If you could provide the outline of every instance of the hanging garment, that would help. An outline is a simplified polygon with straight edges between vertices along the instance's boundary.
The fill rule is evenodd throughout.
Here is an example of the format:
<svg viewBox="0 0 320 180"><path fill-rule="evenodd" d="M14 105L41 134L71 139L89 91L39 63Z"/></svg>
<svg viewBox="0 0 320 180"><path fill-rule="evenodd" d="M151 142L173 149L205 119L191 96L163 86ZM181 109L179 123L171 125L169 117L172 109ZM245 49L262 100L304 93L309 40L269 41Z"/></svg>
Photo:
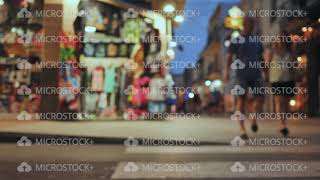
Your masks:
<svg viewBox="0 0 320 180"><path fill-rule="evenodd" d="M85 108L86 112L91 113L96 112L97 104L99 96L98 94L86 94L85 97Z"/></svg>
<svg viewBox="0 0 320 180"><path fill-rule="evenodd" d="M107 96L106 93L101 93L99 99L98 104L98 108L103 110L104 109L107 107L107 98L106 100Z"/></svg>
<svg viewBox="0 0 320 180"><path fill-rule="evenodd" d="M91 90L97 92L101 92L103 91L104 77L104 67L102 66L98 66L100 67L96 67L92 72L92 75Z"/></svg>
<svg viewBox="0 0 320 180"><path fill-rule="evenodd" d="M116 76L115 68L114 67L110 67L112 68L109 68L105 70L104 85L104 91L107 93L114 93L116 84L115 80Z"/></svg>

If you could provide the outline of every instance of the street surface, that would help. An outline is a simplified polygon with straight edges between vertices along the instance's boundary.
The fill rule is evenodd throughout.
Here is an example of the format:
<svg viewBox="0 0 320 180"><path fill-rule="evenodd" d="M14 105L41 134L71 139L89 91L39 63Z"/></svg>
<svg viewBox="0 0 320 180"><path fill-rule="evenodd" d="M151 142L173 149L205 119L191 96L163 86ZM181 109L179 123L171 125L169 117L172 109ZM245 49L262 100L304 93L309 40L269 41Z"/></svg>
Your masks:
<svg viewBox="0 0 320 180"><path fill-rule="evenodd" d="M249 131L250 140L243 144L238 141L234 144L235 138L238 134L236 122L224 117L201 117L197 119L172 119L165 121L119 121L83 122L36 121L20 122L10 119L0 121L0 131L2 143L0 145L0 180L40 180L49 179L66 180L125 179L266 179L320 179L320 161L319 120L315 119L289 121L289 127L292 135L287 139L282 138L277 129L277 122L261 121L258 134L254 134ZM44 139L48 134L55 135L81 137L81 132L86 137L107 139L101 143L95 143L84 145L70 145L36 144L34 140L30 146L20 146L9 138L3 135L9 132L19 136L32 134ZM172 145L146 143L145 139L166 139L172 137L180 139L194 139L196 143L187 145L176 142ZM112 140L113 137L128 140L128 136L140 140L134 145Z"/></svg>

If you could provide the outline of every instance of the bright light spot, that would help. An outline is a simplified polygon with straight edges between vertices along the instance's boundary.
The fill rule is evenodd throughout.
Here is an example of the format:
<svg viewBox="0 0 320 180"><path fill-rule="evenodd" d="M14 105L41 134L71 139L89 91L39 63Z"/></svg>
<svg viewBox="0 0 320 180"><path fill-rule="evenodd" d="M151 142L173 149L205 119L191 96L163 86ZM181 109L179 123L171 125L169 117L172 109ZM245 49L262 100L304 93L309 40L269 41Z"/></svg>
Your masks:
<svg viewBox="0 0 320 180"><path fill-rule="evenodd" d="M228 12L229 16L235 18L239 17L243 17L244 16L244 12L238 7L237 6L233 6L232 8L228 10Z"/></svg>
<svg viewBox="0 0 320 180"><path fill-rule="evenodd" d="M220 80L215 80L213 81L212 82L212 86L216 88L217 88L221 87L222 83L222 81Z"/></svg>
<svg viewBox="0 0 320 180"><path fill-rule="evenodd" d="M230 46L231 42L228 40L227 39L224 43L225 46L228 47Z"/></svg>
<svg viewBox="0 0 320 180"><path fill-rule="evenodd" d="M206 80L205 83L206 86L210 86L211 85L211 81L210 80Z"/></svg>
<svg viewBox="0 0 320 180"><path fill-rule="evenodd" d="M231 39L238 38L240 35L241 34L237 31L234 31L231 35Z"/></svg>
<svg viewBox="0 0 320 180"><path fill-rule="evenodd" d="M0 5L4 5L4 1L2 0L0 0Z"/></svg>
<svg viewBox="0 0 320 180"><path fill-rule="evenodd" d="M291 99L289 103L290 103L290 106L295 106L296 104L296 100L292 99Z"/></svg>
<svg viewBox="0 0 320 180"><path fill-rule="evenodd" d="M304 32L308 31L307 30L307 27L303 27L302 30Z"/></svg>
<svg viewBox="0 0 320 180"><path fill-rule="evenodd" d="M179 15L175 17L174 20L175 22L180 23L184 21L184 17L180 15Z"/></svg>
<svg viewBox="0 0 320 180"><path fill-rule="evenodd" d="M175 7L171 4L166 4L168 5L165 5L163 9L165 11L163 12L170 13L171 13L175 11Z"/></svg>
<svg viewBox="0 0 320 180"><path fill-rule="evenodd" d="M234 26L239 26L240 25L240 21L236 20L237 19L232 19L231 21L231 25Z"/></svg>
<svg viewBox="0 0 320 180"><path fill-rule="evenodd" d="M86 26L85 28L85 32L92 33L92 32L96 32L96 27L90 26Z"/></svg>
<svg viewBox="0 0 320 180"><path fill-rule="evenodd" d="M320 17L318 20L319 24L320 22Z"/></svg>
<svg viewBox="0 0 320 180"><path fill-rule="evenodd" d="M302 61L302 57L297 57L297 61L300 62Z"/></svg>
<svg viewBox="0 0 320 180"><path fill-rule="evenodd" d="M170 49L167 50L167 54L170 58L174 58L175 54L174 50Z"/></svg>
<svg viewBox="0 0 320 180"><path fill-rule="evenodd" d="M17 32L17 28L13 27L12 29L11 27L11 32Z"/></svg>
<svg viewBox="0 0 320 180"><path fill-rule="evenodd" d="M194 98L194 93L190 92L192 93L188 93L188 97L190 98Z"/></svg>
<svg viewBox="0 0 320 180"><path fill-rule="evenodd" d="M172 41L169 43L170 47L176 47L177 45L178 44L174 41Z"/></svg>
<svg viewBox="0 0 320 180"><path fill-rule="evenodd" d="M308 27L308 31L311 32L313 31L313 28L312 27Z"/></svg>

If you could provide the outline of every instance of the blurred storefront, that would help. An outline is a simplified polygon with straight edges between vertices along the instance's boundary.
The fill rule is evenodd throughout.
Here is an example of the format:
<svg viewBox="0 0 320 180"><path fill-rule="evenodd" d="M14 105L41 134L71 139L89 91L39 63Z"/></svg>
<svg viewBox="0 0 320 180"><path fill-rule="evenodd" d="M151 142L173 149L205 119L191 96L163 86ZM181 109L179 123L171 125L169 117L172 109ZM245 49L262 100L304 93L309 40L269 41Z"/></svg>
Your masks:
<svg viewBox="0 0 320 180"><path fill-rule="evenodd" d="M163 4L146 1L135 4L131 2L104 0L91 1L45 0L37 0L31 1L23 0L5 1L0 6L1 15L0 22L1 26L0 31L1 40L0 49L1 92L0 102L1 112L17 112L26 111L31 113L38 112L83 112L98 116L111 116L124 111L130 103L131 94L126 91L132 85L134 80L144 74L147 74L154 70L144 65L156 63L162 65L173 58L167 55L168 45L167 41L172 34L173 23L168 20L163 14L144 8L160 8ZM29 17L17 18L17 13L23 9L28 13L34 14L38 11L46 10L62 12L63 16L53 17L44 16L39 18ZM40 87L68 87L68 92L57 94L37 94L35 89ZM39 42L35 40L37 35L42 36L55 36L65 40L58 42ZM63 68L39 68L35 65L40 62L53 63L63 63ZM25 59L27 65L32 68L19 69L18 63ZM31 91L23 94L17 93L22 86ZM25 34L30 35L30 43L25 43L23 39ZM166 66L160 66L161 70L165 74ZM185 3L178 3L177 6L181 6ZM69 93L70 89L77 93Z"/></svg>

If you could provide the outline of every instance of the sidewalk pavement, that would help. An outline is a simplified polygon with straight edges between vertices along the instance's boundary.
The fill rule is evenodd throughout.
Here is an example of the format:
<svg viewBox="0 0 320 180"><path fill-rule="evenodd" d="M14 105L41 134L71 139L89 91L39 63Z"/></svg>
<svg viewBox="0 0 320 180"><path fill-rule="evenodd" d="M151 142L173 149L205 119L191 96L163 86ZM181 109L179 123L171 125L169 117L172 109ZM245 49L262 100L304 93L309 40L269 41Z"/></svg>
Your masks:
<svg viewBox="0 0 320 180"><path fill-rule="evenodd" d="M199 141L201 145L228 145L234 137L239 135L239 130L237 122L231 120L227 117L207 116L201 116L198 118L189 119L177 118L170 118L166 120L144 120L132 121L118 120L94 121L90 120L80 121L61 121L39 120L32 120L20 121L16 119L17 114L0 114L0 142L15 142L23 136L31 138L66 137L84 137L91 138L96 143L112 143L117 144L121 143L130 136L138 140L145 139L163 139L168 138L191 139ZM320 144L320 119L306 119L304 120L289 120L288 125L290 132L290 137L305 138L311 144ZM246 123L249 137L282 137L278 129L278 123L274 121L258 121L259 127L259 132L255 134L251 132L249 121Z"/></svg>

